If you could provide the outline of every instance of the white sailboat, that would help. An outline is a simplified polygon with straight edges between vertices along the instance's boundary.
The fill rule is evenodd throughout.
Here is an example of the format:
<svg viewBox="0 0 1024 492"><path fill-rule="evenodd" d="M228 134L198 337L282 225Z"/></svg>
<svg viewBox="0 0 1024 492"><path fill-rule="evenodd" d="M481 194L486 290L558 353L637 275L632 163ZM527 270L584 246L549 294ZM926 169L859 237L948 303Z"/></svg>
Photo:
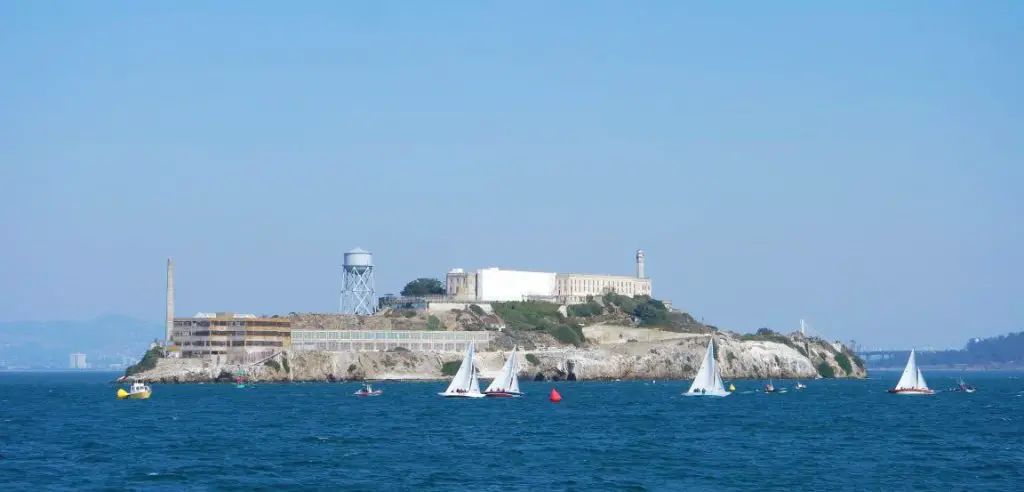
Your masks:
<svg viewBox="0 0 1024 492"><path fill-rule="evenodd" d="M447 397L480 398L486 396L480 393L476 367L474 358L475 344L471 342L468 346L463 360L460 367L447 389L438 395Z"/></svg>
<svg viewBox="0 0 1024 492"><path fill-rule="evenodd" d="M682 395L687 396L711 396L724 397L730 394L725 389L719 368L714 357L713 335L708 346L700 368L697 373L689 390Z"/></svg>
<svg viewBox="0 0 1024 492"><path fill-rule="evenodd" d="M912 349L906 366L899 381L896 386L887 391L892 394L919 395L929 395L934 394L934 391L928 388L927 383L922 373L916 363L916 351Z"/></svg>
<svg viewBox="0 0 1024 492"><path fill-rule="evenodd" d="M489 397L518 397L522 395L520 391L518 377L518 366L516 356L516 351L517 347L514 347L506 362L499 373L484 391L484 394Z"/></svg>

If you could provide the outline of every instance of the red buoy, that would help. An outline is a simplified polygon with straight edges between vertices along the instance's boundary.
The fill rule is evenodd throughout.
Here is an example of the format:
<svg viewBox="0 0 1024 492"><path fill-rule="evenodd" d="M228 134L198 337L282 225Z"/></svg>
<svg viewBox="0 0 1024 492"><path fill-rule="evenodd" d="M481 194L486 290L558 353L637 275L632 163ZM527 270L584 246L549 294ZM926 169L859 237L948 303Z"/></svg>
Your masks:
<svg viewBox="0 0 1024 492"><path fill-rule="evenodd" d="M561 401L562 399L561 395L553 388L552 387L550 394L550 398L551 402L555 402L556 403Z"/></svg>

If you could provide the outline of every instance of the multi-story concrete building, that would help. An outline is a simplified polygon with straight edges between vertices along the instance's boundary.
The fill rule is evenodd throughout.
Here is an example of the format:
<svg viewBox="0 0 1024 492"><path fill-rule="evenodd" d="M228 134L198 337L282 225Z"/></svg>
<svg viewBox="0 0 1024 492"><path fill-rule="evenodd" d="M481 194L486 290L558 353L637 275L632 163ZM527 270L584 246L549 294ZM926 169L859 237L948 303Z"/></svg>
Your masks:
<svg viewBox="0 0 1024 492"><path fill-rule="evenodd" d="M456 299L477 300L477 272L467 272L460 268L454 268L446 274L446 290L447 296Z"/></svg>
<svg viewBox="0 0 1024 492"><path fill-rule="evenodd" d="M180 352L182 358L204 358L220 364L237 364L254 363L270 357L291 346L291 321L287 318L261 318L251 314L238 314L222 312L214 314L206 313L197 313L194 317L184 318L175 318L171 342Z"/></svg>
<svg viewBox="0 0 1024 492"><path fill-rule="evenodd" d="M488 350L491 333L483 331L397 331L347 330L293 330L292 335L292 348L296 351L320 350L337 352L360 351L381 351L391 350L401 347L413 351L450 352L464 352L470 342L474 342L478 351Z"/></svg>
<svg viewBox="0 0 1024 492"><path fill-rule="evenodd" d="M82 353L71 353L69 357L69 367L73 369L84 369L88 368L86 361L86 354Z"/></svg>
<svg viewBox="0 0 1024 492"><path fill-rule="evenodd" d="M639 295L652 295L650 279L621 276L586 274L566 273L557 275L557 299L561 302L567 304L579 304L587 302L587 296L599 297L608 293L614 293L631 297Z"/></svg>
<svg viewBox="0 0 1024 492"><path fill-rule="evenodd" d="M452 269L446 276L446 294L454 300L484 302L538 300L571 304L585 303L588 296L600 296L610 292L632 297L638 295L652 295L651 280L644 275L644 252L640 249L636 253L637 276L624 276L591 274L535 272L490 268L467 272L461 269Z"/></svg>

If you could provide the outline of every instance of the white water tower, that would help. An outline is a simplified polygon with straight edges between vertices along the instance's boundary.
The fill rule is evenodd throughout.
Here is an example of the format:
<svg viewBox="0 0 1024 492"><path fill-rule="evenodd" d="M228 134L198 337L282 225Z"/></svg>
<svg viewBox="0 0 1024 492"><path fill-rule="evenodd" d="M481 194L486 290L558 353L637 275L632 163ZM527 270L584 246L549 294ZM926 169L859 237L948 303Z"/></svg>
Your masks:
<svg viewBox="0 0 1024 492"><path fill-rule="evenodd" d="M376 311L376 301L374 293L374 269L372 256L370 252L357 248L344 254L343 273L343 287L341 295L341 302L340 313L345 314L370 315Z"/></svg>

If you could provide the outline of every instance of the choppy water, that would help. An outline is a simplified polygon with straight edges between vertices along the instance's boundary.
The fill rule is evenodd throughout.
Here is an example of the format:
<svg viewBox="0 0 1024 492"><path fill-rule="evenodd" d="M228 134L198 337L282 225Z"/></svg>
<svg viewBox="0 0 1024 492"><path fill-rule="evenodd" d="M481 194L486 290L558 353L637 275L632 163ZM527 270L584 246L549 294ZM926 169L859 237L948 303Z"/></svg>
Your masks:
<svg viewBox="0 0 1024 492"><path fill-rule="evenodd" d="M968 373L979 393L943 393L930 397L897 397L884 393L899 373L877 373L870 381L809 381L807 391L776 395L757 394L758 381L737 382L738 393L723 399L681 397L687 382L522 383L529 396L519 399L446 400L436 395L444 383L378 383L385 395L374 398L353 398L357 384L269 384L241 390L229 385L157 385L149 401L116 401L110 374L56 373L0 373L0 489L5 490L718 490L1019 490L1024 481L1024 380L1008 374ZM934 389L953 385L952 373L927 375ZM551 387L557 387L565 401L554 405L545 398Z"/></svg>

